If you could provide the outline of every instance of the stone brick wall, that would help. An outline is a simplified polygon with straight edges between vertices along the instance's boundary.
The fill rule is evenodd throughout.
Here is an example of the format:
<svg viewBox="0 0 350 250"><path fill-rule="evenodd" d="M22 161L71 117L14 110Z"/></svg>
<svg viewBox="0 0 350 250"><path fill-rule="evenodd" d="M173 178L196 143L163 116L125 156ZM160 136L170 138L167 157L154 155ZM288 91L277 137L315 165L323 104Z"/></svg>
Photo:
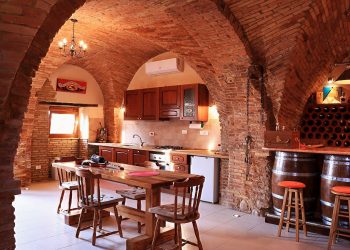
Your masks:
<svg viewBox="0 0 350 250"><path fill-rule="evenodd" d="M217 105L222 126L222 145L229 151L230 157L224 172L227 192L223 194L222 203L245 210L254 212L268 205L269 175L270 168L268 155L260 149L263 144L262 134L266 127L272 127L275 119L285 126L295 127L307 98L314 89L327 78L335 62L343 61L347 56L350 37L348 32L350 25L347 14L350 6L350 1L276 0L267 1L263 0L164 1L146 0L133 1L132 5L126 0L108 6L102 1L66 0L43 1L39 0L24 1L1 1L0 6L0 157L0 192L1 206L0 228L1 248L14 248L12 196L19 193L19 182L14 181L13 163L16 163L15 174L29 183L30 150L36 103L36 92L40 89L50 73L63 63L69 62L83 67L93 74L99 83L106 99L105 114L106 124L110 132L109 140L116 141L120 132L120 124L115 111L120 108L123 93L136 70L148 59L165 51L169 51L182 55L207 83L210 92ZM266 110L264 124L260 121L260 97L256 87L251 89L251 132L254 138L252 153L253 161L247 181L245 177L247 169L242 157L244 150L243 144L246 133L244 118L245 86L248 68L251 63L263 65L265 73L266 102L270 104ZM74 13L79 22L77 35L87 39L90 49L87 57L78 61L57 56L57 39L70 36L71 28L70 22L64 23Z"/></svg>

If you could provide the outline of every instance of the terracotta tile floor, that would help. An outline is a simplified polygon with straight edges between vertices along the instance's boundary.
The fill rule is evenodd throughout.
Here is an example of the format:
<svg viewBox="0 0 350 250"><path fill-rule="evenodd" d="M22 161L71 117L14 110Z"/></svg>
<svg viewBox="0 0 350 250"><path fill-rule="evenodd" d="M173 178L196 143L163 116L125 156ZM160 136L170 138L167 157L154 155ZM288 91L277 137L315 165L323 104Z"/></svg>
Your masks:
<svg viewBox="0 0 350 250"><path fill-rule="evenodd" d="M38 183L32 184L28 190L23 190L21 195L17 196L14 204L16 211L16 230L17 249L29 250L32 249L47 250L52 249L125 249L125 239L121 239L118 235L113 235L103 238L97 239L97 244L94 248L90 243L92 231L88 230L82 232L79 239L75 239L75 227L71 227L64 224L61 216L56 214L56 208L59 197L59 192L56 182L52 181L50 182ZM326 249L328 237L310 233L309 237L301 236L300 244L294 241L294 230L289 233L284 232L281 238L276 237L277 226L265 223L263 218L245 214L226 208L222 206L205 203L200 204L201 217L199 220L199 229L204 248L207 250L215 249L220 250L229 250L233 249L244 250L256 249L263 250L279 250L300 249L305 250L322 249ZM137 235L137 226L135 222L129 221L123 221L122 226L125 237L132 237ZM190 224L183 226L184 238L194 241L194 234ZM350 241L341 240L332 249L350 249ZM104 220L104 224L108 230L116 228L115 220L111 217ZM105 192L112 192L116 184L104 184ZM172 196L162 194L162 202L168 202L172 201ZM198 249L195 247L187 245L182 249ZM240 214L238 218L233 217L234 214ZM171 247L167 244L164 248ZM64 204L67 204L65 199Z"/></svg>

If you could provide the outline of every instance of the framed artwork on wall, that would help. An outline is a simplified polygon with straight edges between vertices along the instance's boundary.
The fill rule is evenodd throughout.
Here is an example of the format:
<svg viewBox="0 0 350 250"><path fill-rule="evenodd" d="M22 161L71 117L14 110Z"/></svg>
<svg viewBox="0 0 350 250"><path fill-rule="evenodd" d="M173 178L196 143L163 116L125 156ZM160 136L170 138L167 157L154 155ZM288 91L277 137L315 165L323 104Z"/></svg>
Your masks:
<svg viewBox="0 0 350 250"><path fill-rule="evenodd" d="M86 94L87 84L86 82L81 81L64 79L60 78L57 78L56 89L56 91L73 93Z"/></svg>

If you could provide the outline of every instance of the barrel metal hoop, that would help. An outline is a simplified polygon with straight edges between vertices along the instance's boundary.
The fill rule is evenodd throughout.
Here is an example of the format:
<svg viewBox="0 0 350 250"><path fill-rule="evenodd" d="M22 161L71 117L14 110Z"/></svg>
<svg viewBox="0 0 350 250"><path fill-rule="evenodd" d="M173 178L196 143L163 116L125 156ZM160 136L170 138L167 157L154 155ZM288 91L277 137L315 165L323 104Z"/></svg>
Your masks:
<svg viewBox="0 0 350 250"><path fill-rule="evenodd" d="M350 178L348 178L336 177L322 174L321 177L321 178L332 181L346 182L350 182Z"/></svg>
<svg viewBox="0 0 350 250"><path fill-rule="evenodd" d="M286 157L276 156L275 159L278 160L283 160L283 161L285 160L297 162L311 162L316 160L313 158L309 159L311 158L302 158L294 157L296 158L292 157Z"/></svg>
<svg viewBox="0 0 350 250"><path fill-rule="evenodd" d="M284 197L281 195L274 193L272 193L272 196L277 199L283 200ZM304 198L304 200L303 198L304 202L313 201L317 199L315 198ZM293 200L295 200L294 197Z"/></svg>
<svg viewBox="0 0 350 250"><path fill-rule="evenodd" d="M273 173L279 175L287 176L304 177L309 177L318 176L318 173L300 173L286 172L278 170L274 170L276 169L272 170Z"/></svg>
<svg viewBox="0 0 350 250"><path fill-rule="evenodd" d="M331 166L336 166L343 165L350 166L350 161L340 161L328 160L324 160L324 163L327 163L333 165Z"/></svg>
<svg viewBox="0 0 350 250"><path fill-rule="evenodd" d="M321 216L324 224L330 226L331 226L332 220L333 219L323 215ZM350 224L346 221L339 221L339 224L342 226L347 226Z"/></svg>
<svg viewBox="0 0 350 250"><path fill-rule="evenodd" d="M274 211L278 213L279 213L279 216L281 214L282 210L274 206L273 207ZM310 215L313 213L309 211L306 211L305 214L309 216ZM295 214L293 210L291 213L291 214ZM287 214L287 210L286 209L285 214Z"/></svg>
<svg viewBox="0 0 350 250"><path fill-rule="evenodd" d="M334 203L328 202L329 201L320 200L321 204L329 207L334 207ZM344 210L347 210L348 208L348 206L346 205L340 205L340 208Z"/></svg>

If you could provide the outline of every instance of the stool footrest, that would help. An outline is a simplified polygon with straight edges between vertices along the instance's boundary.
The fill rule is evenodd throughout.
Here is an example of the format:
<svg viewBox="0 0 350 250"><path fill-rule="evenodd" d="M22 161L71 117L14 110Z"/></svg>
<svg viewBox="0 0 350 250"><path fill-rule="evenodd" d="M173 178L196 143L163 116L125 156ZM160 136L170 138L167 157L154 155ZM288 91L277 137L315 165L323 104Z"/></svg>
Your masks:
<svg viewBox="0 0 350 250"><path fill-rule="evenodd" d="M349 214L347 213L343 213L341 212L337 215L340 217L346 218L350 218Z"/></svg>
<svg viewBox="0 0 350 250"><path fill-rule="evenodd" d="M350 238L350 235L345 233L346 234L342 233L339 233L339 232L336 234L344 237ZM350 233L350 231L347 232Z"/></svg>

